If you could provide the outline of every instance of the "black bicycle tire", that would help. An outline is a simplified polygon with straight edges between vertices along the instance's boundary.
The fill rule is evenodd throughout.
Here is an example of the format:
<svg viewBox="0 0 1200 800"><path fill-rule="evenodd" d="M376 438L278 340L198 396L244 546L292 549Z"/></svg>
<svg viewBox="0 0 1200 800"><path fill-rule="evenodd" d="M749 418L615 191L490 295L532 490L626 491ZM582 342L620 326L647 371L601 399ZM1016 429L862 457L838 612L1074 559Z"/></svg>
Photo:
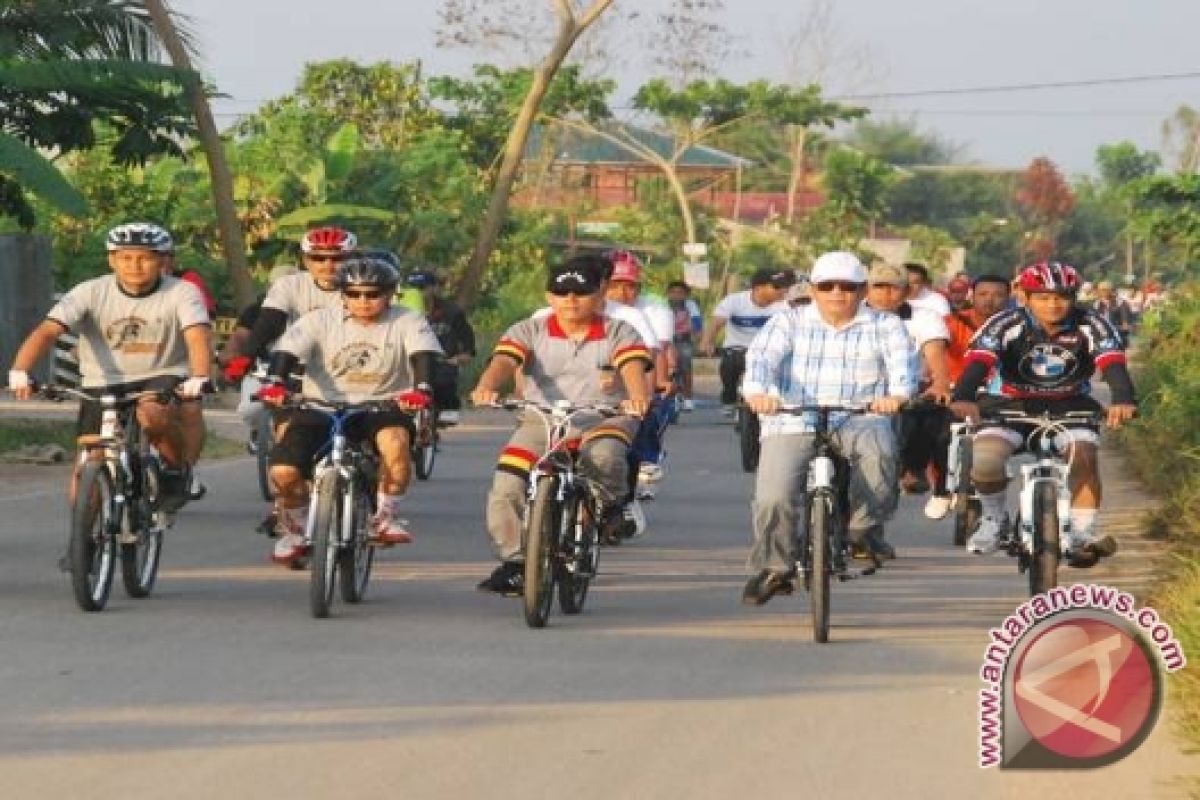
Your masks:
<svg viewBox="0 0 1200 800"><path fill-rule="evenodd" d="M977 525L981 515L981 508L979 498L972 493L964 492L957 492L954 496L955 515L954 520L953 542L955 546L964 546L971 533Z"/></svg>
<svg viewBox="0 0 1200 800"><path fill-rule="evenodd" d="M261 497L267 503L273 502L274 494L270 476L270 452L274 443L274 432L273 421L269 413L264 410L256 424L255 452L256 460L256 473Z"/></svg>
<svg viewBox="0 0 1200 800"><path fill-rule="evenodd" d="M114 488L106 464L100 461L87 461L80 472L72 510L68 557L73 593L77 604L82 611L97 612L104 608L110 595L116 567L117 553L115 533L115 526L108 516L112 513ZM101 528L100 563L94 584L90 579L97 555L93 527L98 524ZM92 495L94 486L98 486L100 495L94 508L89 499Z"/></svg>
<svg viewBox="0 0 1200 800"><path fill-rule="evenodd" d="M554 559L557 548L558 518L561 511L555 504L557 478L549 476L540 478L528 517L525 539L523 602L524 619L530 628L541 628L546 625L552 600L556 573Z"/></svg>
<svg viewBox="0 0 1200 800"><path fill-rule="evenodd" d="M1033 500L1034 533L1033 540L1033 551L1030 555L1029 568L1029 587L1031 596L1045 592L1057 586L1057 574L1059 562L1059 522L1057 500L1057 491L1053 485L1043 482L1036 487Z"/></svg>
<svg viewBox="0 0 1200 800"><path fill-rule="evenodd" d="M139 498L131 498L131 507L137 506L137 543L120 544L120 558L123 584L127 595L132 598L141 599L150 595L155 584L160 563L163 538L162 528L155 524L154 517L161 484L161 470L156 456L148 455L142 457ZM135 519L131 512L130 519Z"/></svg>
<svg viewBox="0 0 1200 800"><path fill-rule="evenodd" d="M336 587L336 578L338 555L337 551L338 541L336 523L340 518L339 510L341 489L341 478L332 470L316 481L316 507L313 516L313 529L311 533L310 598L310 611L315 618L327 618L330 612Z"/></svg>
<svg viewBox="0 0 1200 800"><path fill-rule="evenodd" d="M828 643L829 634L831 574L830 563L831 554L830 541L832 534L830 527L833 523L833 498L824 493L818 493L812 498L808 531L809 562L810 576L809 586L810 604L814 642Z"/></svg>
<svg viewBox="0 0 1200 800"><path fill-rule="evenodd" d="M373 493L363 480L355 482L349 504L343 502L343 514L351 513L352 540L338 552L341 562L337 570L342 597L345 602L353 604L360 603L365 597L370 579L375 550L371 544L369 526L373 508Z"/></svg>
<svg viewBox="0 0 1200 800"><path fill-rule="evenodd" d="M415 419L419 424L414 427L414 440L411 449L414 473L419 480L427 480L432 476L436 459L437 427L437 418L436 411L428 410L429 417L427 422L420 419ZM421 433L420 427L427 424L429 428L429 441L423 445L418 441Z"/></svg>
<svg viewBox="0 0 1200 800"><path fill-rule="evenodd" d="M593 555L599 552L597 524L589 515L582 497L576 493L568 501L560 517L563 532L561 541L572 545L572 560L573 571L564 564L559 580L558 591L560 609L564 614L573 615L583 612L590 586Z"/></svg>

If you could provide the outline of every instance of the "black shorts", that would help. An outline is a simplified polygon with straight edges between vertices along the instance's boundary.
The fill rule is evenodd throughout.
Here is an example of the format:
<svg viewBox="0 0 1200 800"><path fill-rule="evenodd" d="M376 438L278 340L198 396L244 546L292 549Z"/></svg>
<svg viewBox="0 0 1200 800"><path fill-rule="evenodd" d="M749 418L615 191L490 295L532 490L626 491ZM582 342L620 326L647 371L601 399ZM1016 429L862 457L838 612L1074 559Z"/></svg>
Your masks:
<svg viewBox="0 0 1200 800"><path fill-rule="evenodd" d="M184 379L176 376L159 376L140 381L136 381L101 387L81 389L87 394L97 398L108 393L119 397L125 395L150 390L167 392L172 391L182 384ZM98 403L80 402L77 420L77 436L100 433L102 410ZM160 402L155 398L150 402Z"/></svg>
<svg viewBox="0 0 1200 800"><path fill-rule="evenodd" d="M296 467L307 478L311 478L315 464L328 447L332 431L330 418L322 412L309 409L286 412L278 418L276 422L287 422L287 428L282 438L271 450L270 461L272 465L282 465ZM376 434L386 428L400 427L405 429L411 443L415 431L412 416L397 409L356 414L345 424L345 432L349 440L374 442Z"/></svg>

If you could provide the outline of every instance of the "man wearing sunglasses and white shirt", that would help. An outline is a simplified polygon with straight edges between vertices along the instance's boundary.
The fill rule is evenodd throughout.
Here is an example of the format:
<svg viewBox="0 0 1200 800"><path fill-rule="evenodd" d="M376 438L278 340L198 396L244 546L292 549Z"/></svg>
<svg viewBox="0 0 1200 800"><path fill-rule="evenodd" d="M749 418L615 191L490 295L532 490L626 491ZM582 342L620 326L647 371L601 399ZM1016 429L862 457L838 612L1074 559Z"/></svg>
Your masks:
<svg viewBox="0 0 1200 800"><path fill-rule="evenodd" d="M873 549L882 538L883 526L895 510L897 497L897 448L890 421L883 415L894 414L916 390L915 349L902 321L894 315L873 310L863 304L868 272L856 256L848 252L829 252L817 259L810 274L813 303L773 316L754 339L747 352L742 391L748 406L761 417L762 447L752 507L754 539L748 565L752 576L743 591L743 603L762 606L775 594L791 592L796 571L796 525L806 524L799 503L813 451L813 418L778 413L782 405L866 405L873 413L861 416L833 415L836 441L851 465L849 539Z"/></svg>

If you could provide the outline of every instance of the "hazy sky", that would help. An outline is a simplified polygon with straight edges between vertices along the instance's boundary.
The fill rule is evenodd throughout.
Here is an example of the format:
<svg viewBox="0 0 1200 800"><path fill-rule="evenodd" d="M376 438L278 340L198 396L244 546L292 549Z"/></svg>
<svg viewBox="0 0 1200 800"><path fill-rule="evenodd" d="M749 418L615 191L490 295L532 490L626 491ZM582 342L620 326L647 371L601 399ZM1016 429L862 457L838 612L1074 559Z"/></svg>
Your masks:
<svg viewBox="0 0 1200 800"><path fill-rule="evenodd" d="M871 75L850 82L860 94L934 90L1199 72L1200 1L1182 0L832 0L837 43L866 52ZM466 52L438 50L434 44L437 0L174 0L174 7L192 17L205 73L229 99L216 103L223 122L293 88L304 62L346 57L365 62L423 60L427 74L464 73L475 58ZM994 166L1021 166L1037 155L1047 155L1071 173L1090 170L1097 145L1129 138L1145 148L1159 149L1161 122L1183 102L1200 107L1200 78L1181 80L1054 90L863 100L879 114L915 115L921 127L965 146L969 159ZM785 78L788 59L784 41L805 16L806 0L727 0L727 23L746 55L729 60L725 74L732 79ZM640 41L628 41L629 63L619 75L624 96L653 71L642 63ZM663 0L616 0L618 6L655 9ZM549 8L549 0L528 0L534 9Z"/></svg>

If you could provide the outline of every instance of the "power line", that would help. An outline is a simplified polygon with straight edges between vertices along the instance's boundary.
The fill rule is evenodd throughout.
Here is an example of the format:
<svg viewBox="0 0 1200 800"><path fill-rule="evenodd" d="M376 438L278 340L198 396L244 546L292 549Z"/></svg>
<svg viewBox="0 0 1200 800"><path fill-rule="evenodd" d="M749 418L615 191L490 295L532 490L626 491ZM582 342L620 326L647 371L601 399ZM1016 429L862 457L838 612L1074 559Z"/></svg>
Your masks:
<svg viewBox="0 0 1200 800"><path fill-rule="evenodd" d="M1200 78L1200 71L1189 72L1068 81L1003 85L963 88L843 95L833 99L846 100L861 100L993 93L1088 87L1192 79Z"/></svg>

